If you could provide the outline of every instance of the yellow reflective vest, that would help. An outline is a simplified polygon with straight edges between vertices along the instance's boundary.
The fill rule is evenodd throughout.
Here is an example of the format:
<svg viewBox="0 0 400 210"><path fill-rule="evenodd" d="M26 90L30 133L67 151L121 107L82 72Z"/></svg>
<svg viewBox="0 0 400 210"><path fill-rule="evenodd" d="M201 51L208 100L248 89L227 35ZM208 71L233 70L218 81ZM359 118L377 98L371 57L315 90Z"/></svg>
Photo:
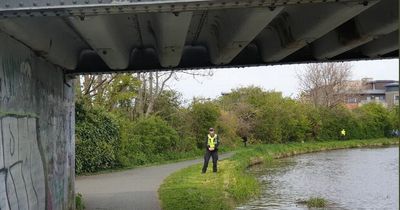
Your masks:
<svg viewBox="0 0 400 210"><path fill-rule="evenodd" d="M210 134L208 134L208 140L207 145L211 148L215 148L215 146L217 143L217 134L215 134L212 138Z"/></svg>

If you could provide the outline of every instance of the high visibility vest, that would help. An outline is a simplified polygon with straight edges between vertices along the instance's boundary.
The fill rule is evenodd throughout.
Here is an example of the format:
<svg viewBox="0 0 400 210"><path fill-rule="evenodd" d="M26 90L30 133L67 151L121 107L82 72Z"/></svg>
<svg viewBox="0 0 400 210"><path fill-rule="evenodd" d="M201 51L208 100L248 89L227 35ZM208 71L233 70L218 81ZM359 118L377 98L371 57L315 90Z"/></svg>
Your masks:
<svg viewBox="0 0 400 210"><path fill-rule="evenodd" d="M345 136L346 135L346 131L344 129L341 131L341 135Z"/></svg>
<svg viewBox="0 0 400 210"><path fill-rule="evenodd" d="M217 136L215 133L214 137L210 137L212 136L208 135L208 144L210 148L215 148L215 146L217 142L216 141Z"/></svg>

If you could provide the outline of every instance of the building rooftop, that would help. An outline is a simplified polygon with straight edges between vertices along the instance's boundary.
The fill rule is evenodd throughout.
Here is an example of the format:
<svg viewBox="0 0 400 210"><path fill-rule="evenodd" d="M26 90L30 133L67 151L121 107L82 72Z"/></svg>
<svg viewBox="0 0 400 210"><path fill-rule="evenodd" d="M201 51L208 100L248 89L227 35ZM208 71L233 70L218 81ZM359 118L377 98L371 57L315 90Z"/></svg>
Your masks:
<svg viewBox="0 0 400 210"><path fill-rule="evenodd" d="M383 89L366 89L368 90L363 90L362 89L361 94L374 94L378 95L380 94L384 95L385 94L385 90Z"/></svg>
<svg viewBox="0 0 400 210"><path fill-rule="evenodd" d="M386 84L385 87L398 87L399 85L399 83L398 82L394 82L392 83Z"/></svg>

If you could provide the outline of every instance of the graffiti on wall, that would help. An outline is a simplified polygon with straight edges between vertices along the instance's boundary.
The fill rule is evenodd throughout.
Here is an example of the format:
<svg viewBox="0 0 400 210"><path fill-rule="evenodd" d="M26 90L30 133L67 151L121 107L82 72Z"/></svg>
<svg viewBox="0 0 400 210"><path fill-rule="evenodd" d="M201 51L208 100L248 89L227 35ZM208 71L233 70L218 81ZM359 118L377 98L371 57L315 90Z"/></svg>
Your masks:
<svg viewBox="0 0 400 210"><path fill-rule="evenodd" d="M46 199L45 175L43 165L40 141L38 131L37 118L26 116L15 116L9 115L0 117L0 136L1 140L0 145L0 209L15 209L40 210L45 209Z"/></svg>

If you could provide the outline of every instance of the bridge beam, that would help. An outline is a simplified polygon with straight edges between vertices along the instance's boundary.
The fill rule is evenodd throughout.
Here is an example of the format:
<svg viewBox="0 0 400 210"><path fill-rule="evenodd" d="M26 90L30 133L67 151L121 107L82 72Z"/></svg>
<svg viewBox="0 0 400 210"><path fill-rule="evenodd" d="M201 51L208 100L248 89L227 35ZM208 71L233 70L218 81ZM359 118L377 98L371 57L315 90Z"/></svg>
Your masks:
<svg viewBox="0 0 400 210"><path fill-rule="evenodd" d="M399 32L397 29L396 31L389 34L381 37L368 43L361 47L361 53L365 55L372 58L376 58L381 56L399 49Z"/></svg>
<svg viewBox="0 0 400 210"><path fill-rule="evenodd" d="M150 23L151 31L150 33L154 40L155 46L154 46L157 52L160 64L163 67L174 67L178 66L181 59L182 53L184 47L187 34L191 20L192 16L192 12L182 12L180 13L161 13L152 15Z"/></svg>
<svg viewBox="0 0 400 210"><path fill-rule="evenodd" d="M41 56L58 65L71 70L76 68L79 59L79 55L81 51L88 47L71 29L61 18L56 18L48 19L44 17L39 17L37 18L24 18L5 20L6 19L0 20L0 30L3 31L18 40L31 47L31 49ZM57 28L57 30L53 29Z"/></svg>
<svg viewBox="0 0 400 210"><path fill-rule="evenodd" d="M325 2L325 3L336 2L358 2L361 0L274 0L241 0L237 1L223 0L219 1L211 0L187 0L183 1L155 0L72 0L62 0L58 1L50 0L4 0L0 2L0 18L20 17L53 16L75 16L79 17L97 15L110 15L128 13L141 13L164 12L179 12L192 11L215 10L224 9L243 8L266 7L273 7L289 5L309 4Z"/></svg>
<svg viewBox="0 0 400 210"><path fill-rule="evenodd" d="M368 10L362 13L353 19L347 22L328 34L316 41L312 44L315 57L319 59L327 59L331 58L369 42L380 37L398 30L398 0L385 0L379 2Z"/></svg>
<svg viewBox="0 0 400 210"><path fill-rule="evenodd" d="M70 17L69 20L74 27L91 47L103 60L111 69L124 69L128 67L130 59L130 52L133 46L137 41L137 33L135 33L133 27L130 25L129 16L123 15L116 15L112 16L92 16L82 18L76 17Z"/></svg>
<svg viewBox="0 0 400 210"><path fill-rule="evenodd" d="M275 9L265 8L257 8L239 9L219 11L212 11L207 14L206 26L202 28L203 36L197 41L206 43L209 51L211 62L217 65L221 65L230 63L257 35L282 11L283 7L273 8Z"/></svg>
<svg viewBox="0 0 400 210"><path fill-rule="evenodd" d="M264 62L277 62L281 60L331 31L340 25L367 9L376 2L370 2L367 6L357 3L318 4L309 5L305 6L303 5L288 7L263 31L260 34L256 39L262 58Z"/></svg>

